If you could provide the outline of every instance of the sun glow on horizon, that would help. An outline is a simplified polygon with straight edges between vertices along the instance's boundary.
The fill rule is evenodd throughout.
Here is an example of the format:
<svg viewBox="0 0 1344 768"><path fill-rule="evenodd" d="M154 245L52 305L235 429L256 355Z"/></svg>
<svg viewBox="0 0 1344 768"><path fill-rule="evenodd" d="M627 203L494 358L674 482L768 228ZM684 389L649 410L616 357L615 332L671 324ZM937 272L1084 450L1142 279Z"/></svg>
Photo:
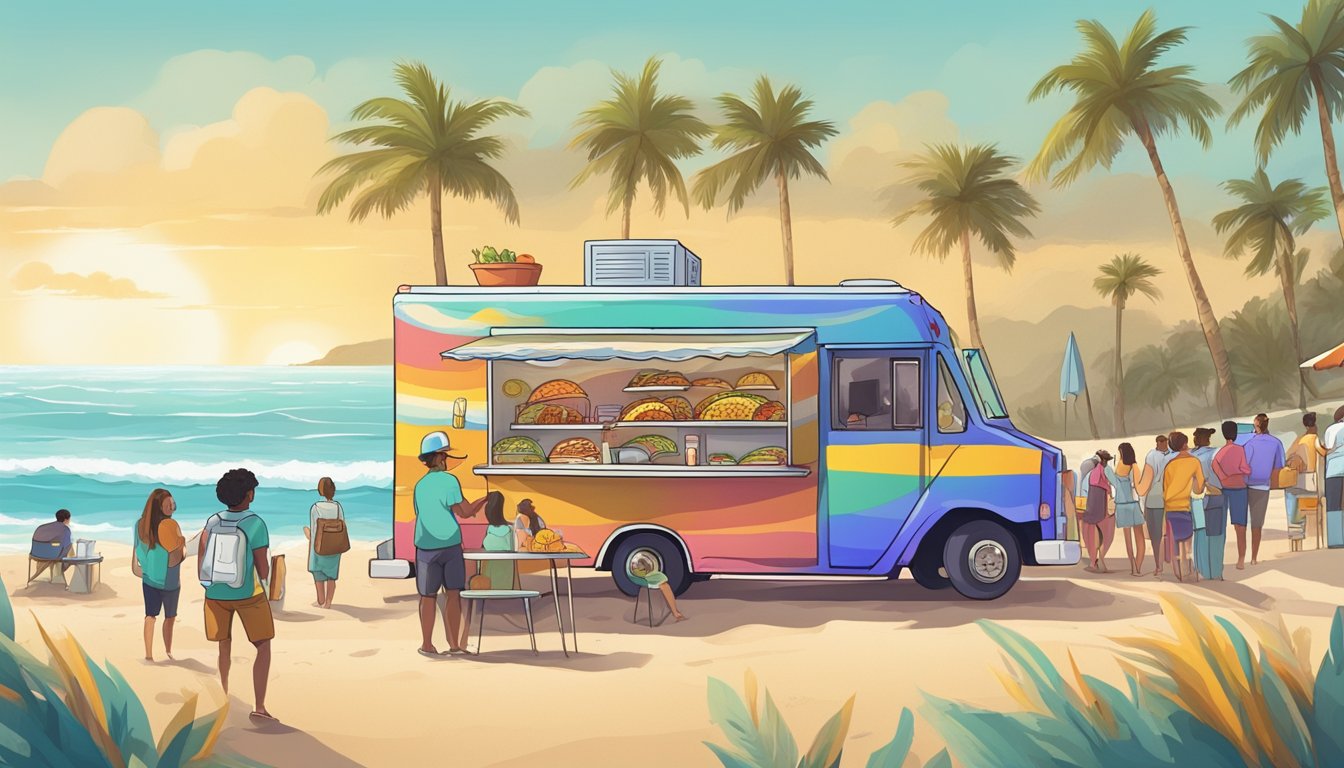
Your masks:
<svg viewBox="0 0 1344 768"><path fill-rule="evenodd" d="M265 361L264 365L291 365L309 362L321 358L324 352L314 345L305 341L294 340L282 343L271 350Z"/></svg>

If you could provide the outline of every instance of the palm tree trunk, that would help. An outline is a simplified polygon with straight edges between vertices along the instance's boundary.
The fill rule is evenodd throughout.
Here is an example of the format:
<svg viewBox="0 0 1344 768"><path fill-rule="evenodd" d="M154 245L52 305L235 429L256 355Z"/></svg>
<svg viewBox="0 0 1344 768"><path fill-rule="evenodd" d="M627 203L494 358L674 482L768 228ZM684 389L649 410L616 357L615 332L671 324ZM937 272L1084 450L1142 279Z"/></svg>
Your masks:
<svg viewBox="0 0 1344 768"><path fill-rule="evenodd" d="M1127 428L1125 422L1125 411L1123 366L1122 357L1122 320L1124 308L1124 300L1117 299L1116 303L1114 385L1115 389L1115 417L1117 432L1122 436L1127 434Z"/></svg>
<svg viewBox="0 0 1344 768"><path fill-rule="evenodd" d="M1096 424L1091 401L1089 388L1085 384L1084 391L1085 401L1087 408L1091 433L1094 440L1099 439L1099 435Z"/></svg>
<svg viewBox="0 0 1344 768"><path fill-rule="evenodd" d="M437 171L431 171L427 189L430 203L431 229L436 285L443 286L448 285L447 278L442 229L442 214L441 205L442 189Z"/></svg>
<svg viewBox="0 0 1344 768"><path fill-rule="evenodd" d="M1295 292L1296 273L1289 255L1294 253L1295 243L1290 234L1288 241L1289 249L1280 255L1279 270L1285 302L1289 319L1295 354L1295 362L1300 364L1303 360L1299 331ZM1299 410L1306 412L1306 389L1308 385L1306 370L1299 367Z"/></svg>
<svg viewBox="0 0 1344 768"><path fill-rule="evenodd" d="M1313 73L1312 78L1323 145L1326 173L1342 241L1344 241L1344 187L1341 183L1329 110L1323 83L1318 73Z"/></svg>
<svg viewBox="0 0 1344 768"><path fill-rule="evenodd" d="M1173 408L1170 401L1168 401L1167 406L1171 423L1173 430L1175 429L1176 425Z"/></svg>
<svg viewBox="0 0 1344 768"><path fill-rule="evenodd" d="M1209 349L1218 382L1217 398L1219 414L1225 418L1232 417L1236 410L1232 372L1219 325L1193 260L1183 221L1174 192L1161 161L1153 135L1146 121L1140 118L1132 121L1151 162L1168 211L1178 248L1178 252L1196 305L1197 315Z"/></svg>
<svg viewBox="0 0 1344 768"><path fill-rule="evenodd" d="M972 348L984 349L984 345L981 339L975 300L971 254L970 229L963 229L961 236L962 256L968 320Z"/></svg>
<svg viewBox="0 0 1344 768"><path fill-rule="evenodd" d="M630 239L631 212L633 200L633 196L628 196L624 199L622 214L622 239Z"/></svg>
<svg viewBox="0 0 1344 768"><path fill-rule="evenodd" d="M783 246L786 285L794 286L794 262L791 223L791 212L787 178L781 169L776 175L779 195L781 234Z"/></svg>

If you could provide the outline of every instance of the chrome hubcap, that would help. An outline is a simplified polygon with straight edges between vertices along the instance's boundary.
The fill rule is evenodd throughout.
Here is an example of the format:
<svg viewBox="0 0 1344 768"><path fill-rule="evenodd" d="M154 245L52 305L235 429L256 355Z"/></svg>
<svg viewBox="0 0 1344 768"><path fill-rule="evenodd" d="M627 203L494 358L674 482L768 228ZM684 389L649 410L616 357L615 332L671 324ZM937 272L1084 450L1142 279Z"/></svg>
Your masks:
<svg viewBox="0 0 1344 768"><path fill-rule="evenodd" d="M655 550L647 548L640 548L633 551L627 559L626 568L628 575L641 578L653 571L663 571L661 558Z"/></svg>
<svg viewBox="0 0 1344 768"><path fill-rule="evenodd" d="M983 583L994 583L1003 577L1007 568L1007 554L1004 548L998 542L991 540L982 540L971 547L968 557L970 569L975 578Z"/></svg>

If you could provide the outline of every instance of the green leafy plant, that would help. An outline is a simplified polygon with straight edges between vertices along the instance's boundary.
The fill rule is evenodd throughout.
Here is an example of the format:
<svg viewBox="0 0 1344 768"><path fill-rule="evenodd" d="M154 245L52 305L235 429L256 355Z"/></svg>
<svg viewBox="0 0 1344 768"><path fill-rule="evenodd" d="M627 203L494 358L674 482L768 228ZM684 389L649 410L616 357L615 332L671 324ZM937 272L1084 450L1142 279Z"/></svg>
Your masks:
<svg viewBox="0 0 1344 768"><path fill-rule="evenodd" d="M850 698L836 714L829 719L815 737L808 751L800 757L797 742L781 715L768 691L764 691L763 706L758 707L758 686L754 675L748 670L745 681L745 700L727 684L711 677L708 686L708 702L712 720L721 728L730 743L730 747L704 742L726 768L838 768L853 711L854 697ZM885 746L871 755L866 765L870 768L900 768L908 757L914 734L913 717L909 709L903 709L894 738ZM945 749L925 764L925 768L951 768L950 759Z"/></svg>
<svg viewBox="0 0 1344 768"><path fill-rule="evenodd" d="M1175 634L1121 639L1125 690L1081 673L1070 655L1071 683L1031 640L1011 630L985 621L980 625L1006 653L1011 666L999 679L1024 711L998 712L928 696L923 713L948 742L950 751L965 765L987 768L1029 765L1117 767L1143 765L1233 766L1274 766L1278 768L1320 768L1344 764L1344 649L1344 608L1335 612L1327 653L1313 677L1309 662L1309 633L1304 629L1290 634L1283 624L1244 617L1259 641L1258 654L1241 630L1225 618L1210 618L1183 599L1162 597L1162 608Z"/></svg>
<svg viewBox="0 0 1344 768"><path fill-rule="evenodd" d="M113 665L96 665L76 640L68 636L56 641L38 622L38 628L52 660L42 662L16 643L14 615L7 591L0 580L0 765L121 767L170 768L209 760L227 713L227 702L217 709L198 716L198 697L190 695L156 741L139 695Z"/></svg>
<svg viewBox="0 0 1344 768"><path fill-rule="evenodd" d="M514 251L507 249L497 251L493 246L485 246L480 249L473 249L472 252L476 258L477 263L515 263L517 260L517 255Z"/></svg>

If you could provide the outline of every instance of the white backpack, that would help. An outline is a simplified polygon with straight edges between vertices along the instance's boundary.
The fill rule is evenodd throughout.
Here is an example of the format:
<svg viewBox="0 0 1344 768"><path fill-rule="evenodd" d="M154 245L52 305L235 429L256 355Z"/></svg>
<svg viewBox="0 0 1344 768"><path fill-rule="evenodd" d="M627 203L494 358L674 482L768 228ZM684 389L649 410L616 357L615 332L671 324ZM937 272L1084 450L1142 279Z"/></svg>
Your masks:
<svg viewBox="0 0 1344 768"><path fill-rule="evenodd" d="M206 551L200 562L199 576L202 586L222 585L237 589L242 587L249 571L253 567L251 551L245 533L239 526L240 522L253 515L249 514L237 521L224 520L218 512L206 521L205 531L208 537Z"/></svg>

